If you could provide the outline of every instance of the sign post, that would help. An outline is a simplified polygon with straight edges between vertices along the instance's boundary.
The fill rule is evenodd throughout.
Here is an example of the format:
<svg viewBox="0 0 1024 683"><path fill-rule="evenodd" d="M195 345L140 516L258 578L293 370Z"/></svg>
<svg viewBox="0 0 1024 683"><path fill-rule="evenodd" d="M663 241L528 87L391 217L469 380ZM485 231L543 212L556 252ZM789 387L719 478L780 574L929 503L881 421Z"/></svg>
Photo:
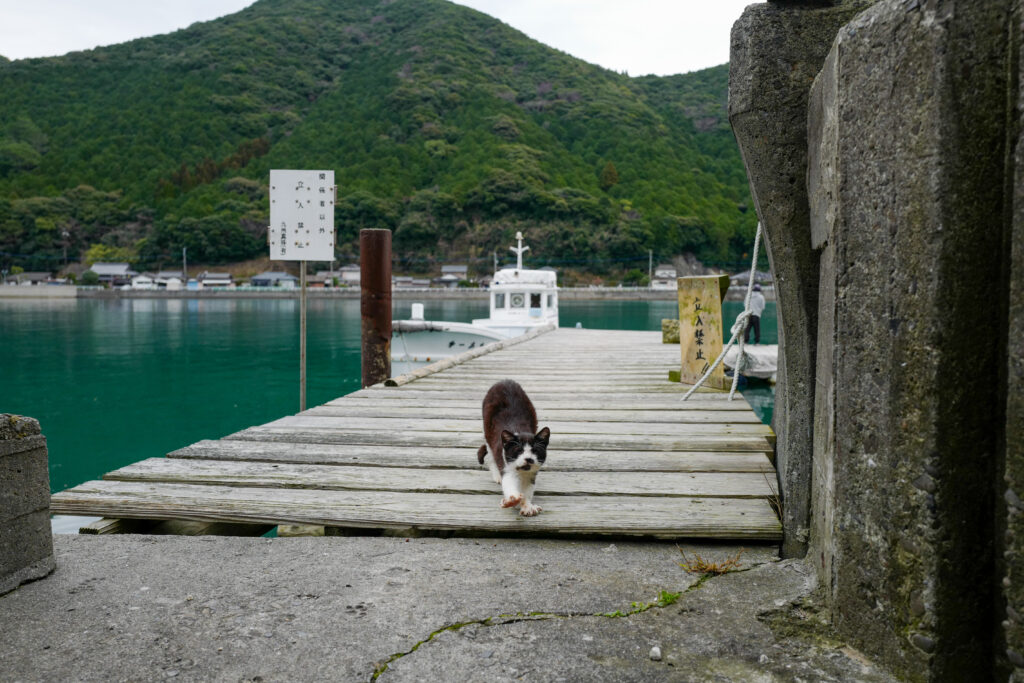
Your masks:
<svg viewBox="0 0 1024 683"><path fill-rule="evenodd" d="M268 233L271 260L300 261L300 411L306 410L306 261L333 261L335 244L334 211L336 192L333 170L270 170L270 223Z"/></svg>
<svg viewBox="0 0 1024 683"><path fill-rule="evenodd" d="M678 277L679 326L679 337L681 349L681 362L680 382L693 385L705 374L721 352L723 345L723 328L722 302L729 285L728 275L716 276ZM718 389L727 389L724 367L720 364L705 382L705 386Z"/></svg>

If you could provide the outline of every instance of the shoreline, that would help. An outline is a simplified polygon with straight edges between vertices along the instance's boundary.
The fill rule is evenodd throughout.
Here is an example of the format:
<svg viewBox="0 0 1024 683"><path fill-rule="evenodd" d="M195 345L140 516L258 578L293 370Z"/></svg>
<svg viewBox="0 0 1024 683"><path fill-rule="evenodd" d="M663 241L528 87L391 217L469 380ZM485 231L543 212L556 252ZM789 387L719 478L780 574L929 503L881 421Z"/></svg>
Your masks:
<svg viewBox="0 0 1024 683"><path fill-rule="evenodd" d="M197 290L131 290L88 288L69 286L36 285L32 286L0 286L0 299L186 299L299 299L300 289L248 288ZM678 297L675 290L656 290L641 288L588 287L584 288L559 288L560 300L653 301L673 301ZM487 300L490 291L481 289L394 289L391 293L392 300L405 301L464 300ZM318 299L360 299L360 288L307 288L307 297ZM731 287L726 296L726 301L741 301L745 294L745 287ZM765 287L764 294L767 301L776 301L773 288Z"/></svg>

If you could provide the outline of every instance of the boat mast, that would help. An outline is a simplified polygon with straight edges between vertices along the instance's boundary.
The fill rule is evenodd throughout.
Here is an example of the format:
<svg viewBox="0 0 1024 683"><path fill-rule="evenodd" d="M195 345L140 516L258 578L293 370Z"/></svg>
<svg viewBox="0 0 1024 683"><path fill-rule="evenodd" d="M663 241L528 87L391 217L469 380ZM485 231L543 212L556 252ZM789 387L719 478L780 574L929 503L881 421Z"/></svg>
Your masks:
<svg viewBox="0 0 1024 683"><path fill-rule="evenodd" d="M510 249L517 254L517 270L522 270L522 254L530 248L529 246L523 247L522 244L523 239L522 232L517 231L516 236L518 247L510 247Z"/></svg>

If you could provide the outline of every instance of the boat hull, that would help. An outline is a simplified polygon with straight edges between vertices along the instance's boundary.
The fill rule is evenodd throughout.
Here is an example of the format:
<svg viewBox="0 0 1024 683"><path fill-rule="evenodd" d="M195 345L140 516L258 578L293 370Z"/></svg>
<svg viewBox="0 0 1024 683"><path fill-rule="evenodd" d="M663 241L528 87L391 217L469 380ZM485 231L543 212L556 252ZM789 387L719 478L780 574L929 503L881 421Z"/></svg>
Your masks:
<svg viewBox="0 0 1024 683"><path fill-rule="evenodd" d="M476 326L468 323L435 321L411 320L393 321L391 346L392 374L397 375L451 356L505 339L511 336L495 330Z"/></svg>

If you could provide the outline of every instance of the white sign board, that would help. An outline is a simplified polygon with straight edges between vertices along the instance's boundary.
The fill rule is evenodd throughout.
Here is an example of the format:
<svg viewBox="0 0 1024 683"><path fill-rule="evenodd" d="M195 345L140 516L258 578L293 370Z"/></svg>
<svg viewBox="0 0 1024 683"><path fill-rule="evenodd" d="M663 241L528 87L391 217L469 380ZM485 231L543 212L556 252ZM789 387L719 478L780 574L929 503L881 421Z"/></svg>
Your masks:
<svg viewBox="0 0 1024 683"><path fill-rule="evenodd" d="M334 259L335 232L334 227L334 170L270 170L270 224L269 228L270 260L307 261L330 261Z"/></svg>

